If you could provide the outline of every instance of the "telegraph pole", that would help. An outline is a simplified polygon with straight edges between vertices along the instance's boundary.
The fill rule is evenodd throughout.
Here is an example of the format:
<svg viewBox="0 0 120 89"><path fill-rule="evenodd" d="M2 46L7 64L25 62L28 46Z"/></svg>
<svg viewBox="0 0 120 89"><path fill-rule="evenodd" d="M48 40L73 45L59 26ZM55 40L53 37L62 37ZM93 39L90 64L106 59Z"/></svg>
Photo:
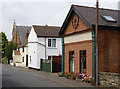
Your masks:
<svg viewBox="0 0 120 89"><path fill-rule="evenodd" d="M98 86L98 19L99 11L98 10L99 6L99 2L100 1L96 0L96 24L95 37L95 54L96 58L95 56L96 60L95 59L96 67L96 74L95 72L96 76L95 78L96 82L96 86Z"/></svg>

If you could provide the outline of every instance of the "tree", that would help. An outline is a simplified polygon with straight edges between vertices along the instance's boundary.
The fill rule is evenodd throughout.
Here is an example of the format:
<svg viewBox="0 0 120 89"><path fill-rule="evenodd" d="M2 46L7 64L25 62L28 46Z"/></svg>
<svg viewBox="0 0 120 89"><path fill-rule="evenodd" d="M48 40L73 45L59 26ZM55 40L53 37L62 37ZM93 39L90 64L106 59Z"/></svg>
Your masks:
<svg viewBox="0 0 120 89"><path fill-rule="evenodd" d="M13 42L12 40L6 47L6 51L5 49L6 53L5 51L6 58L8 58L8 63L10 59L14 59L12 57L13 50L16 50L17 46L17 43Z"/></svg>
<svg viewBox="0 0 120 89"><path fill-rule="evenodd" d="M6 34L3 32L1 32L0 35L0 58L4 58L5 56L5 50L8 43L8 40Z"/></svg>

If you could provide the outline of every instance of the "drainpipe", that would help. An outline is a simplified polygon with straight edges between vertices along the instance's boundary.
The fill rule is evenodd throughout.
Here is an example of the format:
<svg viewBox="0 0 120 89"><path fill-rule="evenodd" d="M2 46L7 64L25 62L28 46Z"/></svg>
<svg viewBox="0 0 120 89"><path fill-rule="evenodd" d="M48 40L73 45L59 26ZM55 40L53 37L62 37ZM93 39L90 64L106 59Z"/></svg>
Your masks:
<svg viewBox="0 0 120 89"><path fill-rule="evenodd" d="M45 60L46 58L46 36L45 38Z"/></svg>
<svg viewBox="0 0 120 89"><path fill-rule="evenodd" d="M92 77L95 78L95 30L93 30L92 33Z"/></svg>
<svg viewBox="0 0 120 89"><path fill-rule="evenodd" d="M96 33L95 38L95 47L96 53L95 51L96 55L96 78L95 76L96 80L96 86L98 86L98 22L99 18L98 20L99 13L98 8L99 10L99 2L100 1L96 0L96 28L95 35Z"/></svg>
<svg viewBox="0 0 120 89"><path fill-rule="evenodd" d="M64 37L62 37L62 75L64 72Z"/></svg>

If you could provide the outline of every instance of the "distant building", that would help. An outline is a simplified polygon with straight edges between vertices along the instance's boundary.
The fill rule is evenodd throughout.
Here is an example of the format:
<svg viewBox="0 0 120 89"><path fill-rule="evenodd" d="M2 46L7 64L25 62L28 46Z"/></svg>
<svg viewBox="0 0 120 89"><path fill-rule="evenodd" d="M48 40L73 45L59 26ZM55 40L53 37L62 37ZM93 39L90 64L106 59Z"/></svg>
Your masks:
<svg viewBox="0 0 120 89"><path fill-rule="evenodd" d="M26 35L27 31L30 32L31 28L30 26L18 26L17 27L16 22L14 22L13 27L12 36L12 40L17 43L18 43L18 45L22 44L26 39Z"/></svg>

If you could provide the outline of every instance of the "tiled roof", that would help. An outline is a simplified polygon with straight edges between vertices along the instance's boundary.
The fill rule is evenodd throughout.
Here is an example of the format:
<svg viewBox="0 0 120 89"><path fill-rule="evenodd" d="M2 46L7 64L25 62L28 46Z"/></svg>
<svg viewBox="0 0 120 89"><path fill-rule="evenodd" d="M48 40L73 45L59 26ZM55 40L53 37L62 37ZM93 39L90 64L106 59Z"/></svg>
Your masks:
<svg viewBox="0 0 120 89"><path fill-rule="evenodd" d="M48 25L44 26L39 26L33 25L33 27L38 37L58 37L58 34L60 30L60 27L52 26L46 26Z"/></svg>
<svg viewBox="0 0 120 89"><path fill-rule="evenodd" d="M20 55L20 51L14 50L15 55Z"/></svg>
<svg viewBox="0 0 120 89"><path fill-rule="evenodd" d="M19 38L21 45L26 39L26 34L28 30L30 33L31 27L29 26L16 26L16 30L19 37Z"/></svg>

